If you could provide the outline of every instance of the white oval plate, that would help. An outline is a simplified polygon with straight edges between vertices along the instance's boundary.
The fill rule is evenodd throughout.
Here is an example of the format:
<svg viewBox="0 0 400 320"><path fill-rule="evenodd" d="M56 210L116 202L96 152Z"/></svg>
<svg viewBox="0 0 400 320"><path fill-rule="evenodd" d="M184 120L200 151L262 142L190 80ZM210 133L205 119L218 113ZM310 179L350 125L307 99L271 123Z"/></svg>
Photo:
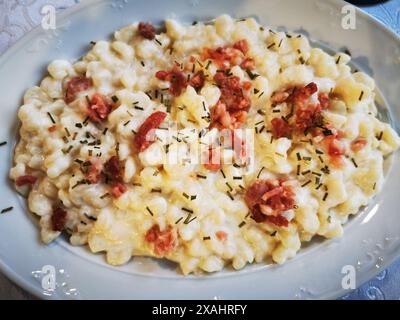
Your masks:
<svg viewBox="0 0 400 320"><path fill-rule="evenodd" d="M144 258L135 258L123 267L111 267L106 264L102 255L90 254L86 248L70 246L65 239L60 239L48 246L40 244L35 219L28 213L24 200L17 195L7 177L11 163L18 124L16 114L24 90L37 83L44 75L46 66L52 59L61 58L75 60L87 51L90 41L107 38L115 30L134 21L151 21L159 24L166 18L175 18L188 23L197 20L208 20L222 13L228 13L237 18L253 16L263 24L304 33L320 44L338 50L346 47L351 50L356 66L374 77L389 107L392 121L398 132L400 120L400 109L395 103L399 101L400 73L400 40L377 21L358 10L356 12L356 30L346 30L341 27L342 8L346 3L335 0L324 1L310 0L294 1L262 0L174 0L166 1L88 0L59 15L57 20L58 28L52 32L38 28L28 34L0 58L0 104L1 108L0 129L0 141L7 140L8 144L0 148L1 161L0 170L3 181L0 198L3 207L14 206L14 211L0 215L0 265L2 272L23 288L40 297L86 299L201 299L334 298L347 293L342 287L342 268L346 265L355 266L357 286L371 278L382 268L386 267L400 255L400 225L398 218L398 191L400 187L400 164L398 152L389 159L390 165L384 189L371 205L347 224L343 238L334 240L316 241L301 250L297 257L283 265L253 265L235 273L229 270L210 275L185 277L178 274L170 264ZM41 283L48 271L44 266L54 266L57 287L53 291Z"/></svg>

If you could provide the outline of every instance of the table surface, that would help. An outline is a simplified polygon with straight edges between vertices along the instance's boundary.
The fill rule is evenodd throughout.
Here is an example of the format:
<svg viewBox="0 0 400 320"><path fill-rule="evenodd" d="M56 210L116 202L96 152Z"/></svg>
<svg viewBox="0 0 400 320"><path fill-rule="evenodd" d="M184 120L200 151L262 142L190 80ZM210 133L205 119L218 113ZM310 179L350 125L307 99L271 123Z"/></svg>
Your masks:
<svg viewBox="0 0 400 320"><path fill-rule="evenodd" d="M17 40L34 27L41 21L40 9L47 4L53 4L59 12L80 2L80 0L0 0L0 55ZM382 299L400 299L400 258L397 261L370 281L340 299L369 299L373 300ZM379 19L386 25L400 35L400 0L391 0L379 4L362 6L362 9ZM15 285L0 273L0 299L35 299L31 295ZM379 1L370 1L373 2L381 2Z"/></svg>

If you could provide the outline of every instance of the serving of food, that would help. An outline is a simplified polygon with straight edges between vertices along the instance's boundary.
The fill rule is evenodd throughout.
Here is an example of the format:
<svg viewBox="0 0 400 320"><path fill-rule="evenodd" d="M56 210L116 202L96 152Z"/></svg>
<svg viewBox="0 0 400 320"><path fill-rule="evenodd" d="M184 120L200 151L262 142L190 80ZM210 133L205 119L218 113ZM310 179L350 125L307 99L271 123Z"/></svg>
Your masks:
<svg viewBox="0 0 400 320"><path fill-rule="evenodd" d="M350 53L329 54L318 48L313 48L304 35L274 31L257 23L253 18L237 20L223 14L211 22L185 25L173 20L165 20L165 31L145 22L135 23L116 31L113 40L93 42L91 50L79 61L55 60L48 65L48 74L39 85L26 90L23 104L18 111L21 127L10 176L19 192L26 195L30 211L40 217L41 240L48 244L64 232L72 245L87 245L92 252L105 252L107 262L112 265L122 265L135 256L150 256L175 261L183 274L219 271L231 265L237 271L249 263L283 263L297 254L303 244L317 235L327 238L340 237L350 216L359 213L383 187L385 157L400 147L400 138L388 123L380 121L375 103L375 83L371 77L349 67ZM225 137L231 145L226 146L220 137ZM186 156L197 149L197 157Z"/></svg>

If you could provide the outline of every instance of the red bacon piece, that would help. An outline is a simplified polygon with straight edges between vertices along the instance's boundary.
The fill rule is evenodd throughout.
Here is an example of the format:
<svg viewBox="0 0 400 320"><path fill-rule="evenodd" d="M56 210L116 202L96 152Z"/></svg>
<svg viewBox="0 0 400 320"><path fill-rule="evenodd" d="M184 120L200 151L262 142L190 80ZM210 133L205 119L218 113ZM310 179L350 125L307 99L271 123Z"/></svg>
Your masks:
<svg viewBox="0 0 400 320"><path fill-rule="evenodd" d="M156 255L161 257L166 255L174 249L176 244L176 239L175 232L172 226L168 225L165 230L161 231L159 224L154 224L147 232L145 236L145 240L150 243L154 244L154 252Z"/></svg>
<svg viewBox="0 0 400 320"><path fill-rule="evenodd" d="M189 84L196 89L200 89L203 87L205 80L205 76L203 72L204 71L199 71L195 74L194 74L192 78L190 79Z"/></svg>
<svg viewBox="0 0 400 320"><path fill-rule="evenodd" d="M70 103L76 99L76 95L80 92L88 89L93 86L93 83L91 78L87 78L82 76L76 76L69 80L66 85L66 92L65 99L66 103Z"/></svg>
<svg viewBox="0 0 400 320"><path fill-rule="evenodd" d="M61 231L64 229L67 217L67 213L63 208L59 207L55 207L52 214L51 219L52 230L55 231Z"/></svg>
<svg viewBox="0 0 400 320"><path fill-rule="evenodd" d="M159 80L166 81L170 82L169 92L173 95L175 96L179 96L181 94L182 90L186 88L188 83L186 78L183 72L179 70L180 69L176 66L175 65L171 71L165 71L161 70L157 72L156 73L155 75Z"/></svg>
<svg viewBox="0 0 400 320"><path fill-rule="evenodd" d="M245 56L246 55L249 49L249 47L248 43L246 39L243 39L238 41L233 44L233 48L238 50L242 52Z"/></svg>
<svg viewBox="0 0 400 320"><path fill-rule="evenodd" d="M139 34L144 38L149 40L153 40L155 37L156 32L155 28L152 24L148 23L140 22L138 26Z"/></svg>
<svg viewBox="0 0 400 320"><path fill-rule="evenodd" d="M367 140L363 138L358 138L354 140L353 140L351 144L351 148L353 152L358 152L364 148L367 144Z"/></svg>
<svg viewBox="0 0 400 320"><path fill-rule="evenodd" d="M148 148L153 141L154 143L154 129L158 128L165 119L167 115L165 112L157 111L152 114L143 122L134 138L134 143L137 149L141 152Z"/></svg>
<svg viewBox="0 0 400 320"><path fill-rule="evenodd" d="M16 179L16 185L19 187L25 185L32 185L36 182L38 178L36 176L30 175L23 175L25 176L21 176Z"/></svg>
<svg viewBox="0 0 400 320"><path fill-rule="evenodd" d="M240 78L236 76L228 76L223 72L218 72L214 75L214 79L219 87L221 92L220 102L225 103L227 111L237 111L241 110L248 111L250 104L250 99L244 95L243 88L240 82Z"/></svg>
<svg viewBox="0 0 400 320"><path fill-rule="evenodd" d="M290 209L294 208L295 203L294 199L295 195L290 185L286 183L286 179L272 179L268 180L257 180L247 189L245 196L245 202L251 211L253 219L257 222L269 222L279 226L288 227L288 221L281 213Z"/></svg>
<svg viewBox="0 0 400 320"><path fill-rule="evenodd" d="M228 236L229 235L225 232L221 230L220 230L215 233L215 234L218 239L219 240L223 242L227 240Z"/></svg>
<svg viewBox="0 0 400 320"><path fill-rule="evenodd" d="M290 137L292 133L292 130L290 126L287 122L280 118L273 118L271 121L273 135L275 138Z"/></svg>
<svg viewBox="0 0 400 320"><path fill-rule="evenodd" d="M329 95L328 93L319 93L318 95L318 99L322 109L328 109L329 105L329 100L330 102Z"/></svg>
<svg viewBox="0 0 400 320"><path fill-rule="evenodd" d="M115 199L119 197L128 190L127 186L124 183L120 182L116 182L111 185L111 193Z"/></svg>
<svg viewBox="0 0 400 320"><path fill-rule="evenodd" d="M92 98L88 106L87 113L89 117L93 122L98 123L99 123L105 120L111 111L112 110L111 105L107 98L101 94L99 93L95 93Z"/></svg>
<svg viewBox="0 0 400 320"><path fill-rule="evenodd" d="M250 58L246 58L240 65L241 68L245 70L253 70L255 67L255 63L254 59Z"/></svg>

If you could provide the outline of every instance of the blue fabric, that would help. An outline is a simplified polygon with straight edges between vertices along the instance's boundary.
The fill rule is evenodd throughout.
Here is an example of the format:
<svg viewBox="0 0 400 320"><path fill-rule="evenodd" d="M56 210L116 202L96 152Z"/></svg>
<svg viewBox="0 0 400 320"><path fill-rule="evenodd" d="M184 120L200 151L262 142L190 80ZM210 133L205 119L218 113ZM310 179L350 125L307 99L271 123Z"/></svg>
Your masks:
<svg viewBox="0 0 400 320"><path fill-rule="evenodd" d="M381 272L378 276L341 298L345 300L356 300L363 299L376 300L393 299L397 300L400 299L400 259L399 259L387 269ZM400 0L391 0L380 4L367 6L361 6L361 9L380 20L388 27L400 35Z"/></svg>

